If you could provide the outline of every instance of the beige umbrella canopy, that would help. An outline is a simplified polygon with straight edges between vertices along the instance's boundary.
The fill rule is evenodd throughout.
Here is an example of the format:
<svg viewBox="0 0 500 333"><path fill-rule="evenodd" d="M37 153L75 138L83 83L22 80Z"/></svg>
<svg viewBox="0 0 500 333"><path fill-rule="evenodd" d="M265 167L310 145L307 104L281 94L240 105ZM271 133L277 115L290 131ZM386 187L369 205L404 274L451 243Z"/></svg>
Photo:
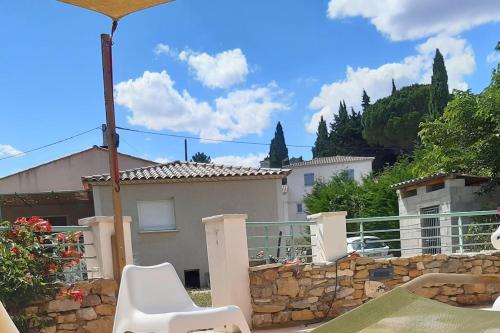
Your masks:
<svg viewBox="0 0 500 333"><path fill-rule="evenodd" d="M173 1L174 0L59 0L59 1L95 11L105 15L116 21L129 14L151 7L161 4Z"/></svg>

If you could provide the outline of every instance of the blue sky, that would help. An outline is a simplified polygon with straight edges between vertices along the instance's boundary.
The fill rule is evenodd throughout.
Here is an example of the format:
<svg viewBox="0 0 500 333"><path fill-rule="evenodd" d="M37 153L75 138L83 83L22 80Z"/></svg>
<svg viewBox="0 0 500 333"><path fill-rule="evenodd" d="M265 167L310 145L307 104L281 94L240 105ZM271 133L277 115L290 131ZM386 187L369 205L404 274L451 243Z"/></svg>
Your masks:
<svg viewBox="0 0 500 333"><path fill-rule="evenodd" d="M492 52L500 34L500 2L493 0L467 1L463 0L421 1L399 0L273 0L238 1L220 0L179 0L126 17L121 21L115 38L114 61L118 125L149 131L234 140L269 142L273 135L276 122L282 121L288 144L313 145L317 121L321 115L331 120L341 98L358 111L363 87L374 100L390 93L390 79L394 78L397 86L429 81L434 48L438 47L444 52L451 87L479 91L488 83L491 71L500 58ZM110 30L110 20L100 15L51 0L16 0L4 4L0 17L0 101L3 123L0 139L0 158L64 138L97 126L104 122L100 44L99 34ZM178 139L122 132L120 151L150 159L163 161L183 158L183 141ZM101 133L95 131L64 143L19 157L0 160L0 175L5 175L101 143ZM267 153L268 147L254 145L218 144L189 140L189 152L204 151L218 162L251 165ZM311 158L310 148L290 148L290 155Z"/></svg>

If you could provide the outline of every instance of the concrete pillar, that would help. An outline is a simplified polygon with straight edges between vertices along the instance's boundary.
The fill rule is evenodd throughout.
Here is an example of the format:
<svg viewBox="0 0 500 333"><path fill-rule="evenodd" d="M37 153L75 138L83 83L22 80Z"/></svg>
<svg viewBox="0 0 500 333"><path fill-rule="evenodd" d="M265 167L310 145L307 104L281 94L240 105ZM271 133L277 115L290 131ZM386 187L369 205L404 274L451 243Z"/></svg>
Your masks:
<svg viewBox="0 0 500 333"><path fill-rule="evenodd" d="M251 325L252 308L251 303L249 273L249 261L246 228L247 214L231 214L229 215L220 215L203 218L202 221L205 226L207 249L209 265L210 282L213 306L236 305L240 307L249 325Z"/></svg>
<svg viewBox="0 0 500 333"><path fill-rule="evenodd" d="M91 227L90 231L84 232L84 242L94 244L85 246L85 250L86 256L95 256L96 259L87 259L87 266L89 270L94 270L97 268L98 272L89 274L89 278L97 278L114 279L113 268L113 262L111 236L114 235L114 223L113 216L93 216L95 217L84 218L79 220L79 225ZM130 225L131 221L131 217L123 216L125 244L126 264L133 264L133 257Z"/></svg>
<svg viewBox="0 0 500 333"><path fill-rule="evenodd" d="M313 258L313 262L324 262L333 261L347 254L346 218L347 212L343 211L338 212L324 212L308 216L307 219L315 222L315 224L310 226L311 232L311 240Z"/></svg>

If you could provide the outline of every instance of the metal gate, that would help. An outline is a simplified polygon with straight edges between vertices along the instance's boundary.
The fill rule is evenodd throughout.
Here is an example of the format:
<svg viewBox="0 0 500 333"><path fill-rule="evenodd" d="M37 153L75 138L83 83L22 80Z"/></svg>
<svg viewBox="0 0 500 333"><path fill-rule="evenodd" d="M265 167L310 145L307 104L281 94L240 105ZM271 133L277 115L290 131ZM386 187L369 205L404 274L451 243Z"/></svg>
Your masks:
<svg viewBox="0 0 500 333"><path fill-rule="evenodd" d="M422 253L427 254L434 254L441 253L441 241L440 222L440 218L421 218ZM439 206L433 206L420 209L420 214L439 214Z"/></svg>

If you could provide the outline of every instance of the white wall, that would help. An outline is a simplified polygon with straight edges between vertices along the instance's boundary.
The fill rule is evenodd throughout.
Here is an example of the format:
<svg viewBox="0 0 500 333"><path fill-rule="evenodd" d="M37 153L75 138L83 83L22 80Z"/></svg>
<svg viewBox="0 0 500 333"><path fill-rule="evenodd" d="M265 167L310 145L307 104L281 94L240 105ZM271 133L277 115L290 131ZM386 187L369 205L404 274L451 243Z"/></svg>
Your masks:
<svg viewBox="0 0 500 333"><path fill-rule="evenodd" d="M354 178L357 182L361 182L362 178L368 175L372 170L372 160L366 160L356 162L315 165L299 166L295 167L291 166L292 172L288 177L288 218L291 220L305 220L307 215L305 212L302 213L297 212L297 204L303 202L303 197L311 192L313 186L304 186L304 174L310 173L314 173L315 181L321 180L324 181L328 181L333 176L343 171L350 169L354 169ZM307 210L303 203L303 211Z"/></svg>
<svg viewBox="0 0 500 333"><path fill-rule="evenodd" d="M107 150L94 147L93 148L46 163L12 175L0 178L0 194L21 193L32 193L56 191L83 190L81 177L86 176L105 173L109 173L109 163ZM120 154L119 157L120 170L128 169L156 164L154 162Z"/></svg>

